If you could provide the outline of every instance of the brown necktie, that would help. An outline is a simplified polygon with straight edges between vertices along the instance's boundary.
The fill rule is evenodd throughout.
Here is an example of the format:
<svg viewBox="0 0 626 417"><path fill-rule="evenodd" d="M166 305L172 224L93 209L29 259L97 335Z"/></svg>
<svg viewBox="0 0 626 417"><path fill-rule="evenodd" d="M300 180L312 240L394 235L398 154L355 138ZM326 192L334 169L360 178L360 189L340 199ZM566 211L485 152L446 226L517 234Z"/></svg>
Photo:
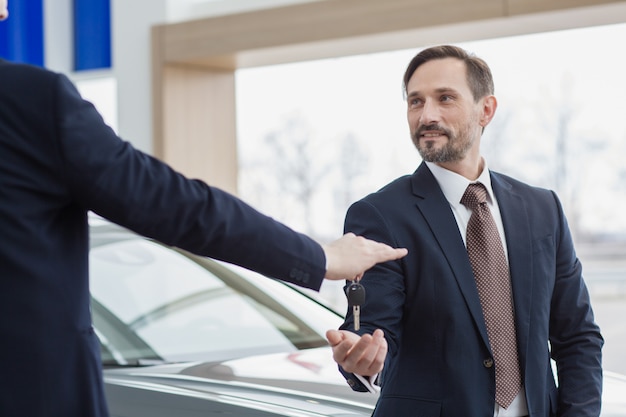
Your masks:
<svg viewBox="0 0 626 417"><path fill-rule="evenodd" d="M477 183L469 185L460 202L471 209L472 213L467 226L466 239L467 250L474 274L495 364L496 394L496 402L502 407L507 408L519 392L521 382L511 287L508 264L497 228L487 204L487 191L483 184Z"/></svg>

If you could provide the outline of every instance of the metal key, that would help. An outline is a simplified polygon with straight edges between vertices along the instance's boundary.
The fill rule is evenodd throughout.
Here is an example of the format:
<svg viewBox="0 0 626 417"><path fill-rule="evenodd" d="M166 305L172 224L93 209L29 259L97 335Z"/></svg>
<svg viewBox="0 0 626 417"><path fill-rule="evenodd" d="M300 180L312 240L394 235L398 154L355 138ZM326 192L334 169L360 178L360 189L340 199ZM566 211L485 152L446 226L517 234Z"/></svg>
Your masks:
<svg viewBox="0 0 626 417"><path fill-rule="evenodd" d="M352 307L353 311L354 329L357 332L360 328L360 307L364 304L365 298L365 289L357 280L348 286L346 290L346 293L349 307Z"/></svg>

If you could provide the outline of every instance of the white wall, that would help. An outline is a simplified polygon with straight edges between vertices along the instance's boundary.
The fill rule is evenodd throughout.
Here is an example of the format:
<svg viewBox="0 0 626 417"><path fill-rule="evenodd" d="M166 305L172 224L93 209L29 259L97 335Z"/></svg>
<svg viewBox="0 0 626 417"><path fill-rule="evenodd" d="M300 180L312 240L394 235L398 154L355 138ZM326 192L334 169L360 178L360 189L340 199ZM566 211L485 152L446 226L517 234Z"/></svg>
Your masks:
<svg viewBox="0 0 626 417"><path fill-rule="evenodd" d="M118 122L118 131L121 137L132 142L135 146L149 153L152 153L152 124L151 113L152 109L151 86L151 39L150 31L152 26L166 21L166 0L111 0L112 38L112 52L113 72L117 82Z"/></svg>
<svg viewBox="0 0 626 417"><path fill-rule="evenodd" d="M104 70L73 72L73 45L72 0L44 0L45 64L49 69L67 74L79 87L82 94L99 108L105 119L122 137L148 153L152 153L151 86L151 27L156 24L190 20L213 15L218 15L318 0L111 0L112 40L112 69Z"/></svg>
<svg viewBox="0 0 626 417"><path fill-rule="evenodd" d="M73 40L72 31L72 0L44 0L43 4L44 14L44 30L45 66L52 70L68 74L72 69L72 44Z"/></svg>

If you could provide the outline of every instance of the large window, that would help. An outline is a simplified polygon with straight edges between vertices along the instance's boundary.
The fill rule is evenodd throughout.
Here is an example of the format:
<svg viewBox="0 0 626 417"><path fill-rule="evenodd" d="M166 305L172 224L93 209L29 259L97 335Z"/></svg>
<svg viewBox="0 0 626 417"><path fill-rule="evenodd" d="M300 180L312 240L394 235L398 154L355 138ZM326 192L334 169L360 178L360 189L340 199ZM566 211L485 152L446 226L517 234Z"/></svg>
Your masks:
<svg viewBox="0 0 626 417"><path fill-rule="evenodd" d="M459 45L484 58L490 65L494 74L499 105L496 117L484 133L482 150L491 168L536 185L556 190L564 204L593 299L595 312L606 339L604 353L606 369L626 373L626 328L620 320L626 313L626 218L622 209L626 204L626 164L622 161L626 151L626 120L623 115L626 92L626 61L622 56L619 42L626 37L626 24L463 43ZM343 217L349 204L397 177L412 172L421 161L408 136L401 82L405 66L416 53L416 49L243 70L237 72L238 136L240 163L240 193L244 199L263 211L322 240L338 237L342 230ZM112 77L78 81L80 92L98 107L106 122L116 129L116 84ZM345 301L338 286L326 282L321 293L339 308L344 308Z"/></svg>
<svg viewBox="0 0 626 417"><path fill-rule="evenodd" d="M605 361L607 369L626 373L626 328L621 321L626 312L626 217L622 209L626 204L626 120L623 116L626 93L626 65L619 44L626 36L626 25L616 25L464 43L459 44L486 60L493 70L499 104L495 119L486 129L482 142L482 150L491 168L536 185L556 190L563 202L592 295L597 318L606 338ZM414 171L421 159L409 139L401 82L406 65L419 49L408 50L237 71L238 135L240 162L240 194L256 207L321 240L340 236L347 205L397 177ZM341 290L326 284L322 290L330 300L339 304L344 303Z"/></svg>

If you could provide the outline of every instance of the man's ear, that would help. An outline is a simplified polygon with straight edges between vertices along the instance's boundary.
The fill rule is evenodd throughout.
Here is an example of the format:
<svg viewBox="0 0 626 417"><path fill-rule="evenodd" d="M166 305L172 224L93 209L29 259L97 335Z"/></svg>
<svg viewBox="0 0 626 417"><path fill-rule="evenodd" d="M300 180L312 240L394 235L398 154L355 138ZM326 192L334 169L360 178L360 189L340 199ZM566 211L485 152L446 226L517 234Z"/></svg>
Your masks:
<svg viewBox="0 0 626 417"><path fill-rule="evenodd" d="M5 2L0 1L0 21L5 20L7 19L9 15L8 6L8 1L3 1Z"/></svg>
<svg viewBox="0 0 626 417"><path fill-rule="evenodd" d="M497 101L494 95L489 95L481 99L482 109L482 114L480 120L480 124L483 128L487 126L493 118L495 114L497 106Z"/></svg>

